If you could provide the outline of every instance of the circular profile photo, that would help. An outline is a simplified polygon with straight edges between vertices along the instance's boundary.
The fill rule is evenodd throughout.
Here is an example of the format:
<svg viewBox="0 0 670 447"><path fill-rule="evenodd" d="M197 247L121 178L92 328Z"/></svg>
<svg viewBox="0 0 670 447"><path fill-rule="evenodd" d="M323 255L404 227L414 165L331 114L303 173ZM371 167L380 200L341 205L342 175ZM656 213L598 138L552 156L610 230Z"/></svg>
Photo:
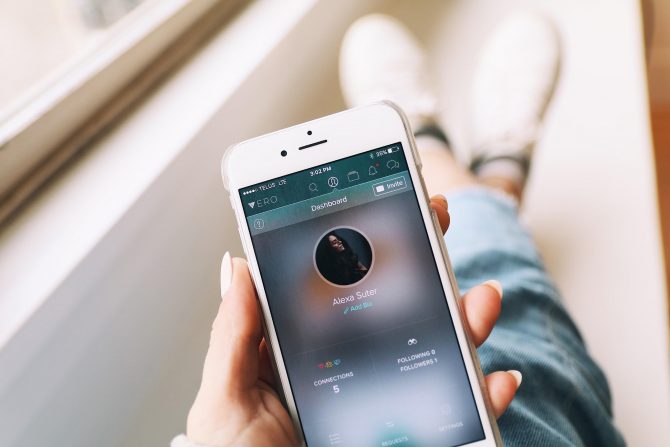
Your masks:
<svg viewBox="0 0 670 447"><path fill-rule="evenodd" d="M321 237L316 246L314 257L315 268L323 279L336 286L349 286L357 283L364 279L371 269L373 262L373 251L369 241L362 233L352 228L340 227L328 231Z"/></svg>

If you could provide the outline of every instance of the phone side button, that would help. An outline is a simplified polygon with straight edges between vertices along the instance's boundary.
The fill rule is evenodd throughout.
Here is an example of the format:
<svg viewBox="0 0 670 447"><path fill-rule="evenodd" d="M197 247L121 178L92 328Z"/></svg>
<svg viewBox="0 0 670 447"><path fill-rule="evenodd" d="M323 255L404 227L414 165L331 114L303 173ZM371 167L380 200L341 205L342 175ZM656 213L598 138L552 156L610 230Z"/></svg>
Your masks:
<svg viewBox="0 0 670 447"><path fill-rule="evenodd" d="M415 162L419 170L422 170L423 165L420 156L416 143L415 139L413 142L410 142L411 147L415 160Z"/></svg>
<svg viewBox="0 0 670 447"><path fill-rule="evenodd" d="M247 244L240 227L239 225L237 226L238 234L239 234L241 239L242 245L243 250L247 259L249 258L249 254L247 248Z"/></svg>

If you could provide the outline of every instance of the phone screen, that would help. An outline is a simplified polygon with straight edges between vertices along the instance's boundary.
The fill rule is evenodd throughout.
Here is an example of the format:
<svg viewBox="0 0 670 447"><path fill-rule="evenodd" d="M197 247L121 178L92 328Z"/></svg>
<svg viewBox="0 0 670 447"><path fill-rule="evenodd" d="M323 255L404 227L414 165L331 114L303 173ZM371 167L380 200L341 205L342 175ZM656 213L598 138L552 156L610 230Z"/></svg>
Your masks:
<svg viewBox="0 0 670 447"><path fill-rule="evenodd" d="M240 194L269 305L306 441L309 446L395 446L399 445L456 446L481 440L485 437L458 343L401 143L396 143L241 189Z"/></svg>

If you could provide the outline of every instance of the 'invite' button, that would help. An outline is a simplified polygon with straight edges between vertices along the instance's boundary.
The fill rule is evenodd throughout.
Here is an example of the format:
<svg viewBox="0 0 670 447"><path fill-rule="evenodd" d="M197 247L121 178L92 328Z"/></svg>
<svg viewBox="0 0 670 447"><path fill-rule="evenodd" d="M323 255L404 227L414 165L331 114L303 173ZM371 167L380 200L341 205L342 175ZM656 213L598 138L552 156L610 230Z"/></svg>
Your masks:
<svg viewBox="0 0 670 447"><path fill-rule="evenodd" d="M407 183L404 176L399 176L380 182L373 184L372 186L374 194L377 196L400 190L407 188Z"/></svg>

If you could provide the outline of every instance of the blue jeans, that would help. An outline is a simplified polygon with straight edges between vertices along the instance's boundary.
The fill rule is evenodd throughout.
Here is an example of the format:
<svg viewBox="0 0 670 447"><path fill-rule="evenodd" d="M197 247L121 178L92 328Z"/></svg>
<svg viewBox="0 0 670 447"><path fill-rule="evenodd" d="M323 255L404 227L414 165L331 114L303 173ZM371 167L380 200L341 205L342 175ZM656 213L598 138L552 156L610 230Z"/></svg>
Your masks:
<svg viewBox="0 0 670 447"><path fill-rule="evenodd" d="M518 221L516 205L510 200L483 189L468 189L449 195L451 226L445 238L457 279L462 292L485 280L496 279L503 285L504 295L501 315L490 337L478 352L485 373L500 370L518 369L523 375L523 382L512 404L498 422L505 446L620 446L626 444L612 421L611 400L606 377L588 353L578 330L563 306L558 291L545 270L540 256L531 237Z"/></svg>

